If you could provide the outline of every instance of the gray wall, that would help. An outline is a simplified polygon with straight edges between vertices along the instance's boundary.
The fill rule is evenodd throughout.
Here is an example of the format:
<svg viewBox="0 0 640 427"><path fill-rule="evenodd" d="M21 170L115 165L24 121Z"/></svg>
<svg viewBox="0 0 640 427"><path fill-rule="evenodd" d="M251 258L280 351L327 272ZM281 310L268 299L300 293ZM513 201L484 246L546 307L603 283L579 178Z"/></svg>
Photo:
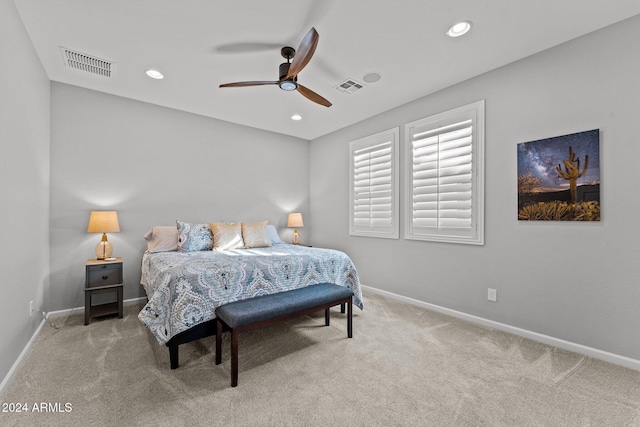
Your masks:
<svg viewBox="0 0 640 427"><path fill-rule="evenodd" d="M29 302L33 300L37 309L42 303L44 290L47 283L49 264L49 81L11 0L0 0L0 55L3 59L0 69L0 221L3 225L2 236L0 240L0 271L2 295L0 304L0 381L6 375L42 320L39 314L29 315Z"/></svg>
<svg viewBox="0 0 640 427"><path fill-rule="evenodd" d="M352 257L365 285L440 306L631 358L640 359L640 342L638 331L638 307L640 303L639 261L640 201L638 194L640 147L640 84L640 57L637 53L637 42L640 38L640 16L504 67L311 142L311 215L309 223L313 245L340 248ZM486 99L486 244L481 247L438 243L353 237L348 236L348 141L397 126L405 123L482 99ZM587 130L601 129L601 181L602 222L597 223L517 222L517 143ZM487 287L498 289L498 303L487 302Z"/></svg>
<svg viewBox="0 0 640 427"><path fill-rule="evenodd" d="M49 309L53 311L83 306L84 266L87 258L95 258L94 248L101 235L85 233L90 211L96 209L118 210L121 232L108 234L116 256L123 256L125 279L125 299L145 296L139 285L141 258L146 246L143 236L153 225L172 225L178 220L193 222L267 220L279 228L284 239L291 233L286 227L287 212L296 210L307 214L309 206L309 141L294 138L59 83L51 83L51 271Z"/></svg>

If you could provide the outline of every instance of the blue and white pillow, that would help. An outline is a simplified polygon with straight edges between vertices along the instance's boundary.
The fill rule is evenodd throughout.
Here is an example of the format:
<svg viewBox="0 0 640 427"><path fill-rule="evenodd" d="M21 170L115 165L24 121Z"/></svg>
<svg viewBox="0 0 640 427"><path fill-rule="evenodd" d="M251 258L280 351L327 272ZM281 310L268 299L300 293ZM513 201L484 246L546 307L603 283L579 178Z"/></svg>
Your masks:
<svg viewBox="0 0 640 427"><path fill-rule="evenodd" d="M196 224L198 223L188 223L176 220L178 232L178 252L190 252L212 250L213 244L212 233L208 223Z"/></svg>

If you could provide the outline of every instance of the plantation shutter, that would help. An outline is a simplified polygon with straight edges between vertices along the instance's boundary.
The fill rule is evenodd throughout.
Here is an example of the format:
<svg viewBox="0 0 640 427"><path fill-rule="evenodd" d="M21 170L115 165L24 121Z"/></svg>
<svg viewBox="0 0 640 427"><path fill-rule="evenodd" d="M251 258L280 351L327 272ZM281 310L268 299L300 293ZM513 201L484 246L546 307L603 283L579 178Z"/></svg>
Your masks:
<svg viewBox="0 0 640 427"><path fill-rule="evenodd" d="M350 144L351 156L350 179L351 183L350 198L350 234L355 235L377 237L398 238L398 193L397 152L398 128L355 141Z"/></svg>
<svg viewBox="0 0 640 427"><path fill-rule="evenodd" d="M418 121L407 125L408 153L407 158L407 211L406 238L411 239L480 243L482 239L482 230L479 221L482 215L480 191L482 182L479 165L482 163L478 127L478 113L476 109L459 109L451 112Z"/></svg>

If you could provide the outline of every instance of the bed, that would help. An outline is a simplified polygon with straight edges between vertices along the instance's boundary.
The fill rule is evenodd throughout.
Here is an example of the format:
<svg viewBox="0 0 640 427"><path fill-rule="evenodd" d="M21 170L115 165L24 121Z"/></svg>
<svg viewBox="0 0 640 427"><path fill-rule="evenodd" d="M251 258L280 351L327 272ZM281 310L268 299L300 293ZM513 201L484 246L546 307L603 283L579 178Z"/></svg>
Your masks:
<svg viewBox="0 0 640 427"><path fill-rule="evenodd" d="M166 344L170 350L172 368L177 367L177 345L215 334L215 309L221 305L239 300L301 288L313 284L327 282L347 287L354 292L353 304L363 310L362 292L357 270L349 257L341 251L282 243L273 227L269 231L269 247L238 247L221 250L207 250L207 244L199 246L205 250L148 250L143 254L141 270L141 283L147 295L148 301L139 314L139 318L149 329L160 344ZM206 227L202 226L201 232L206 236Z"/></svg>

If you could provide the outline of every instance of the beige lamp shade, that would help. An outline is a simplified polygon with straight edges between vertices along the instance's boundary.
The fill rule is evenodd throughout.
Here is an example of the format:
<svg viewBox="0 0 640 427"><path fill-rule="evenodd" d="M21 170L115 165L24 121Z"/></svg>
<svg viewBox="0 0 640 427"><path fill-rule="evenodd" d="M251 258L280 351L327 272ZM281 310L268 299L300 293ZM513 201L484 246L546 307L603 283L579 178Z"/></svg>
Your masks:
<svg viewBox="0 0 640 427"><path fill-rule="evenodd" d="M99 233L118 232L120 231L117 213L116 211L91 211L87 232L90 233Z"/></svg>
<svg viewBox="0 0 640 427"><path fill-rule="evenodd" d="M113 250L112 243L108 242L106 232L118 232L120 231L118 219L116 211L92 211L90 215L89 222L87 229L87 233L103 233L101 242L97 245L95 250L97 259L103 260L111 257Z"/></svg>
<svg viewBox="0 0 640 427"><path fill-rule="evenodd" d="M302 215L301 213L290 213L288 216L288 227L302 227L304 226L303 222Z"/></svg>
<svg viewBox="0 0 640 427"><path fill-rule="evenodd" d="M302 217L302 213L290 213L288 216L288 227L293 227L294 229L292 237L292 244L300 244L300 239L297 227L302 227L304 226Z"/></svg>

